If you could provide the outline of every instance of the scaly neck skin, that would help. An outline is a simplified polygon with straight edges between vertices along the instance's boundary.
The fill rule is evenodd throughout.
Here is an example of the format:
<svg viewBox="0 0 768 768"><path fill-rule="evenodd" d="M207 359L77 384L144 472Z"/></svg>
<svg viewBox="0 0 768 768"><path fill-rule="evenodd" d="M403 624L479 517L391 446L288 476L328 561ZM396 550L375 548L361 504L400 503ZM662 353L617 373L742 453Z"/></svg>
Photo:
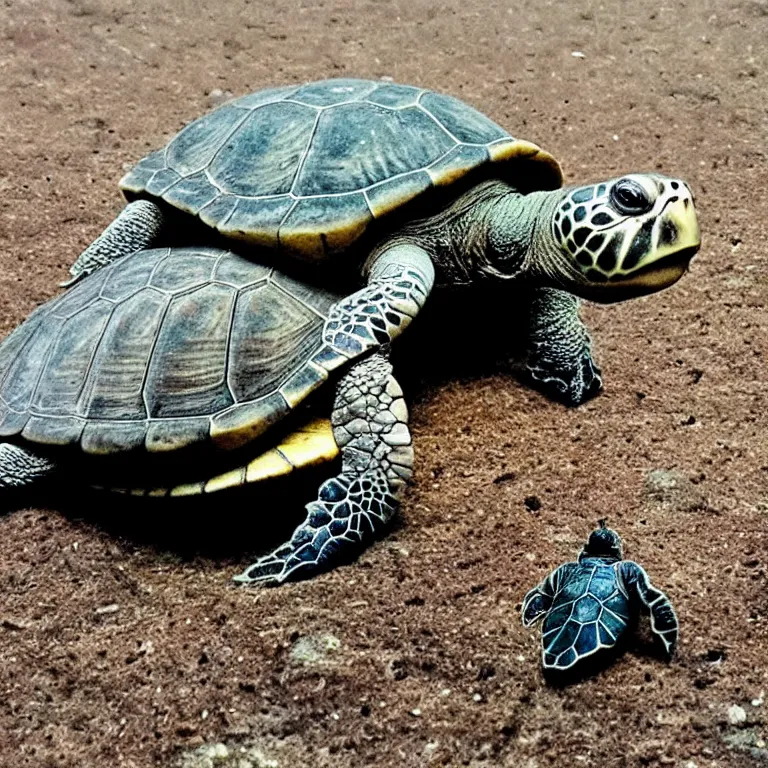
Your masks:
<svg viewBox="0 0 768 768"><path fill-rule="evenodd" d="M551 222L555 209L565 193L561 190L521 194L500 180L489 180L469 189L446 208L432 217L409 223L398 236L413 240L433 254L438 283L463 284L484 280L506 280L528 277L550 284L560 284L568 275L567 260L553 240Z"/></svg>
<svg viewBox="0 0 768 768"><path fill-rule="evenodd" d="M552 234L552 221L555 210L565 194L563 189L552 191L536 191L524 195L511 190L496 199L485 213L485 263L478 263L478 269L482 274L501 279L524 277L548 284L558 285L569 277L569 264Z"/></svg>

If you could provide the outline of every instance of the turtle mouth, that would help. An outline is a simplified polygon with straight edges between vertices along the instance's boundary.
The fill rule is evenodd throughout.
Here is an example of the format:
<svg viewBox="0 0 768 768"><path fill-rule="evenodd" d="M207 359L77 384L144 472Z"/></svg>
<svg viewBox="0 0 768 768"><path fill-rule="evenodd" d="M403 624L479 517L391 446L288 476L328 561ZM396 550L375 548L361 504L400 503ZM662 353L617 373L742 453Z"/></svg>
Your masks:
<svg viewBox="0 0 768 768"><path fill-rule="evenodd" d="M665 256L661 259L640 269L629 279L630 283L649 286L649 290L657 290L671 285L682 277L688 269L691 261L698 250L698 246L689 246Z"/></svg>
<svg viewBox="0 0 768 768"><path fill-rule="evenodd" d="M653 293L673 285L688 271L690 263L698 250L699 245L685 247L667 255L627 276L620 274L608 278L602 283L589 285L583 293L584 298L600 303L612 303Z"/></svg>

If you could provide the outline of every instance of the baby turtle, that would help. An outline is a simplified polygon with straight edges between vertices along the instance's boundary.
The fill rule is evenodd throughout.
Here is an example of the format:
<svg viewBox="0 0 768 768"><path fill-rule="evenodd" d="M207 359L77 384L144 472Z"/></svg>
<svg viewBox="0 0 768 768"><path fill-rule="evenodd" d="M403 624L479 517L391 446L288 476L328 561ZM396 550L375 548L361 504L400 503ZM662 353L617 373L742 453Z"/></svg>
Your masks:
<svg viewBox="0 0 768 768"><path fill-rule="evenodd" d="M497 335L500 344L527 343L525 370L531 382L551 396L574 406L595 395L602 386L600 371L592 359L589 335L578 315L578 297L609 303L657 291L682 277L701 242L691 191L685 182L655 174L633 174L593 184L561 188L562 176L557 160L536 145L514 137L480 112L452 97L416 87L358 79L338 79L259 91L235 100L189 124L164 147L141 160L119 183L129 204L103 234L83 252L71 269L74 280L126 254L156 245L183 245L195 220L203 238L216 235L253 258L279 265L289 260L312 264L333 291L346 279L360 289L337 308L332 346L353 356L393 340L423 307L434 285L464 285L476 293L489 286L508 285L510 304L524 307L529 323L520 329L480 328L479 333ZM461 301L467 314L468 329L473 312Z"/></svg>
<svg viewBox="0 0 768 768"><path fill-rule="evenodd" d="M641 611L650 613L651 630L660 639L667 658L673 657L679 630L677 617L667 596L652 585L646 571L635 562L623 560L621 540L616 532L606 527L604 521L600 521L600 527L592 532L577 561L566 563L555 570L525 596L522 608L522 625L529 627L543 617L542 635L542 661L545 672L564 673L602 649L614 648L626 630Z"/></svg>

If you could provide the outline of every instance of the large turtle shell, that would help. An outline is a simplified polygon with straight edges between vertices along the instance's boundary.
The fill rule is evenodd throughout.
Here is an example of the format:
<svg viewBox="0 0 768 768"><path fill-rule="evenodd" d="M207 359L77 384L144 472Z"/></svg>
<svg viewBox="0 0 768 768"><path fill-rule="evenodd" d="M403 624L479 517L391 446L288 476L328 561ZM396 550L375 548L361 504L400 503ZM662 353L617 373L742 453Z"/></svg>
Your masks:
<svg viewBox="0 0 768 768"><path fill-rule="evenodd" d="M583 562L568 564L560 568L554 601L542 625L543 663L546 668L565 670L602 648L613 647L630 622L630 603L618 572L619 563L607 564L596 559L588 559Z"/></svg>
<svg viewBox="0 0 768 768"><path fill-rule="evenodd" d="M39 308L0 345L0 436L48 445L78 445L88 454L104 455L145 448L149 452L166 452L207 442L224 449L234 449L252 441L285 416L329 377L329 372L350 359L324 344L322 332L329 308L339 297L226 251L212 248L182 248L139 251L103 268Z"/></svg>
<svg viewBox="0 0 768 768"><path fill-rule="evenodd" d="M355 243L376 220L439 187L447 187L471 172L505 179L523 190L558 188L563 178L556 160L535 145L515 138L484 115L455 98L415 87L366 80L334 79L298 86L263 90L232 101L184 127L165 148L146 156L119 183L126 198L155 198L193 215L223 234L310 260L322 259Z"/></svg>

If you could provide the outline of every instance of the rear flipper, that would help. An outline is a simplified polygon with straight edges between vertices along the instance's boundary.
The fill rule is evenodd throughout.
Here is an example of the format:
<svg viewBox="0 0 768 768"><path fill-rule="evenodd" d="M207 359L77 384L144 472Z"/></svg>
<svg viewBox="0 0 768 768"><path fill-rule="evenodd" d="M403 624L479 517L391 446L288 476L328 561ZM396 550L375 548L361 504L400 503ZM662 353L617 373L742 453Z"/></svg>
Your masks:
<svg viewBox="0 0 768 768"><path fill-rule="evenodd" d="M678 638L679 630L678 620L670 601L664 593L653 586L650 582L648 575L642 567L631 561L626 561L621 564L621 574L630 598L640 603L650 613L651 627L654 634L661 640L667 657L671 659L674 653Z"/></svg>
<svg viewBox="0 0 768 768"><path fill-rule="evenodd" d="M240 583L276 585L287 580L307 578L357 556L381 530L396 512L399 498L412 473L413 454L407 422L407 411L400 388L392 375L392 366L383 354L376 353L351 368L338 385L332 420L335 439L341 449L343 463L340 475L321 484L317 500L307 505L307 516L288 542L262 558L234 579Z"/></svg>
<svg viewBox="0 0 768 768"><path fill-rule="evenodd" d="M549 288L538 288L532 292L529 309L528 352L525 368L529 379L533 385L550 397L571 406L577 406L598 394L602 387L601 371L593 360L589 334L578 313L580 302L576 297L562 290Z"/></svg>
<svg viewBox="0 0 768 768"><path fill-rule="evenodd" d="M83 251L70 269L72 279L62 285L67 286L74 284L81 278L122 257L152 246L157 240L164 222L163 212L155 203L147 200L138 200L128 204L100 236Z"/></svg>
<svg viewBox="0 0 768 768"><path fill-rule="evenodd" d="M50 460L27 449L10 443L0 443L0 488L17 488L30 485L53 473L55 466Z"/></svg>

